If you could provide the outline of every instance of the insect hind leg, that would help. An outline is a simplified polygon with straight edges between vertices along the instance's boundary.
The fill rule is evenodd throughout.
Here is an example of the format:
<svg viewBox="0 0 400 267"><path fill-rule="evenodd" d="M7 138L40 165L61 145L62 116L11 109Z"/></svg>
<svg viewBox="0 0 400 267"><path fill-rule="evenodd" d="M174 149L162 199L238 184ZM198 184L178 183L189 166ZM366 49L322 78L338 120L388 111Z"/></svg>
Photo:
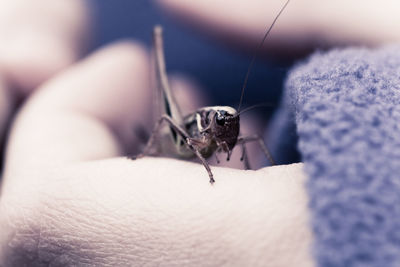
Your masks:
<svg viewBox="0 0 400 267"><path fill-rule="evenodd" d="M245 142L242 142L241 144L242 150L242 154L240 160L244 162L244 167L246 170L251 169L247 154L247 150L245 144Z"/></svg>
<svg viewBox="0 0 400 267"><path fill-rule="evenodd" d="M186 140L188 136L184 130L176 123L175 123L171 117L165 114L157 121L149 138L146 145L142 152L138 155L130 158L135 159L143 157L147 155L149 155L150 150L154 144L156 139L157 134L160 132L163 122L167 122L172 129L180 135Z"/></svg>
<svg viewBox="0 0 400 267"><path fill-rule="evenodd" d="M266 146L264 141L260 136L256 135L252 135L252 136L241 137L238 139L238 143L242 144L243 147L246 143L255 141L258 142L259 145L262 151L268 160L270 161L271 165L275 165L275 162L269 151ZM246 153L244 149L244 154ZM247 155L246 156L247 158Z"/></svg>

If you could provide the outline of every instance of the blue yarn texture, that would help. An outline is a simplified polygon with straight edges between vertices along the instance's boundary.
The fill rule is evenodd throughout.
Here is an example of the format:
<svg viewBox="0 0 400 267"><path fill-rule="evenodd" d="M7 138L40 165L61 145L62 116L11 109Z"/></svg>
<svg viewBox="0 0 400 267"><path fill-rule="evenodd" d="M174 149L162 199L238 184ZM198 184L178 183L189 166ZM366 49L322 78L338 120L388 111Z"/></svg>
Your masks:
<svg viewBox="0 0 400 267"><path fill-rule="evenodd" d="M291 71L286 82L284 106L275 119L277 136L294 125L297 132L297 147L309 178L307 188L310 198L310 208L312 216L312 225L315 237L314 254L318 266L400 266L400 46L387 46L379 49L350 48L315 54ZM282 142L273 149L278 150Z"/></svg>

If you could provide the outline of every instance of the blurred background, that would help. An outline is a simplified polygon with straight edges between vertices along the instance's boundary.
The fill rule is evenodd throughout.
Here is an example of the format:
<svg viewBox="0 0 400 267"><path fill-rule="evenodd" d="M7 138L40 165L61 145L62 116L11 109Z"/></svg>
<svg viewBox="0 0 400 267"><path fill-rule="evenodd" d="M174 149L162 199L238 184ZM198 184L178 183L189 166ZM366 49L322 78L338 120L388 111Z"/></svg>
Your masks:
<svg viewBox="0 0 400 267"><path fill-rule="evenodd" d="M91 51L115 41L130 38L143 43L150 50L153 25L159 24L164 27L165 48L168 73L186 76L206 92L208 105L230 105L236 108L240 98L241 89L251 59L266 30L286 1L242 0L222 1L136 0L116 0L110 1L88 0L93 18L94 33L87 28L89 17L83 5L87 0L67 0L63 1L43 0L0 0L0 33L2 37L0 44L0 123L0 142L6 135L12 117L29 94L50 78L77 60L88 38L92 40L90 47ZM279 104L282 94L282 84L294 60L298 61L315 49L327 49L353 45L374 46L400 40L398 12L400 5L397 1L391 0L390 5L381 5L374 1L362 2L363 12L354 12L361 4L360 0L350 3L344 0L326 3L314 0L290 1L282 17L278 20L265 44L266 48L252 69L244 99L243 107L261 103L269 103L273 108L253 110L260 114L253 124L257 130L247 132L262 134L264 126L272 122L268 130L278 129L284 117L277 115L270 119ZM289 136L295 136L295 129L286 129L281 133L266 132L265 136L270 145ZM295 142L288 142L290 148L295 147ZM278 147L274 150L281 152L286 150ZM164 7L162 12L156 3ZM241 126L248 120L243 118Z"/></svg>
<svg viewBox="0 0 400 267"><path fill-rule="evenodd" d="M207 91L210 98L210 105L232 105L236 107L239 101L241 89L252 54L247 51L234 50L229 47L211 40L170 18L157 7L153 1L145 0L115 0L111 1L93 0L96 17L95 25L96 35L92 49L122 38L135 38L150 48L152 29L154 25L159 24L163 26L164 30L165 50L168 73L183 73L199 84L201 88ZM262 102L277 104L281 96L282 82L290 63L279 63L264 60L256 62L251 72L243 104L247 106ZM271 115L273 108L258 110L263 113L264 117ZM268 28L271 18L267 18L265 27ZM259 33L261 42L263 33Z"/></svg>

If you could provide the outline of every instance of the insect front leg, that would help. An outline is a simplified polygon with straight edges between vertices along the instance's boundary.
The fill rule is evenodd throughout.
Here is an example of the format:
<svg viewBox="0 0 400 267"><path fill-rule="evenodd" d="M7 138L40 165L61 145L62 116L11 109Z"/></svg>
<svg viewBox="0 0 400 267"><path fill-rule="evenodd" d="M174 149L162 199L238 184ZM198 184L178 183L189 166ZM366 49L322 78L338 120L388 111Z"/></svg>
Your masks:
<svg viewBox="0 0 400 267"><path fill-rule="evenodd" d="M201 154L198 149L194 146L192 140L194 139L187 138L187 140L186 140L189 145L189 146L195 154L200 161L201 161L203 165L206 169L208 173L210 179L209 181L212 185L215 181L213 177L213 174L209 165L207 161Z"/></svg>
<svg viewBox="0 0 400 267"><path fill-rule="evenodd" d="M217 164L220 164L220 161L218 155L217 157L217 153L214 153L214 156L216 160ZM218 151L217 150L217 152L218 152Z"/></svg>
<svg viewBox="0 0 400 267"><path fill-rule="evenodd" d="M213 177L213 174L210 167L208 162L207 161L201 154L199 151L199 147L201 147L205 144L200 140L192 138L186 138L186 141L189 146L189 147L195 154L202 163L203 165L206 169L208 173L210 180L209 180L212 185L215 181Z"/></svg>
<svg viewBox="0 0 400 267"><path fill-rule="evenodd" d="M231 150L230 150L228 145L226 141L222 141L222 142L217 143L218 147L222 148L223 151L226 151L227 155L227 156L226 160L229 161L231 156Z"/></svg>
<svg viewBox="0 0 400 267"><path fill-rule="evenodd" d="M269 151L266 146L264 141L261 137L257 135L252 135L254 136L240 137L238 139L238 143L243 145L243 147L246 143L255 141L258 142L259 145L261 149L265 155L268 160L270 161L271 165L275 165L275 162L272 157ZM244 155L246 153L245 149L244 151ZM246 155L245 155L246 157L248 156Z"/></svg>
<svg viewBox="0 0 400 267"><path fill-rule="evenodd" d="M135 158L140 158L148 154L155 141L157 135L161 128L163 122L165 122L183 138L188 146L199 159L207 171L210 179L210 183L213 184L215 181L212 172L208 163L204 157L202 156L197 147L200 144L198 140L190 138L184 129L179 125L169 116L164 114L159 120L156 124L148 141L142 153Z"/></svg>

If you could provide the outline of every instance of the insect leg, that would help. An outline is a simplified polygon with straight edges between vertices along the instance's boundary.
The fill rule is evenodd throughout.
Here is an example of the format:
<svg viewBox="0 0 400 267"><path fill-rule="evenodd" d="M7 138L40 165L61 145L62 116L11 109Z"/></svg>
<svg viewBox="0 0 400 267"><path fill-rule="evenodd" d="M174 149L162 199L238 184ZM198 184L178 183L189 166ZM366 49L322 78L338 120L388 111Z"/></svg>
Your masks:
<svg viewBox="0 0 400 267"><path fill-rule="evenodd" d="M271 165L275 165L275 162L272 157L266 146L264 141L261 137L257 135L252 135L254 136L240 137L238 139L238 143L242 143L240 144L244 145L249 142L256 141L258 142L261 149L265 155L268 160L270 161Z"/></svg>
<svg viewBox="0 0 400 267"><path fill-rule="evenodd" d="M220 161L217 155L217 151L215 154L214 152L214 156L216 159L217 164L220 164Z"/></svg>
<svg viewBox="0 0 400 267"><path fill-rule="evenodd" d="M228 143L227 145L226 141L221 141L223 142L217 143L218 147L222 148L222 150L227 152L227 156L226 160L229 161L231 156L231 150L229 150Z"/></svg>
<svg viewBox="0 0 400 267"><path fill-rule="evenodd" d="M183 119L181 111L169 84L166 70L166 66L163 45L163 41L162 30L161 26L156 26L153 32L155 55L155 61L157 84L159 91L161 94L161 103L163 107L162 110L162 114L166 114L176 121L178 124L182 125Z"/></svg>
<svg viewBox="0 0 400 267"><path fill-rule="evenodd" d="M197 142L197 140L190 138L186 138L186 141L189 146L201 162L206 169L208 173L210 180L208 181L212 184L215 182L212 172L208 163L204 157L203 157L199 151L195 146L197 146L193 143Z"/></svg>
<svg viewBox="0 0 400 267"><path fill-rule="evenodd" d="M136 157L136 158L140 158L149 154L149 152L155 141L155 139L157 135L161 128L163 122L165 121L178 133L186 140L188 137L187 133L175 122L174 122L172 118L167 115L164 114L157 122L144 149L142 153L137 156Z"/></svg>
<svg viewBox="0 0 400 267"><path fill-rule="evenodd" d="M189 147L199 159L200 160L207 171L210 179L210 183L213 184L215 181L213 177L213 175L209 165L205 158L204 158L196 147L195 143L197 140L189 138L188 134L186 133L184 129L175 122L172 118L167 115L164 114L159 120L156 124L152 133L147 143L145 148L142 153L137 156L136 158L140 158L148 154L150 149L154 143L156 135L157 135L161 128L162 124L164 121L168 123L170 127L176 131L186 142L186 143Z"/></svg>
<svg viewBox="0 0 400 267"><path fill-rule="evenodd" d="M242 154L240 160L244 162L244 167L246 170L251 169L247 154L246 145L245 147L245 142L242 142L241 144L242 150Z"/></svg>

